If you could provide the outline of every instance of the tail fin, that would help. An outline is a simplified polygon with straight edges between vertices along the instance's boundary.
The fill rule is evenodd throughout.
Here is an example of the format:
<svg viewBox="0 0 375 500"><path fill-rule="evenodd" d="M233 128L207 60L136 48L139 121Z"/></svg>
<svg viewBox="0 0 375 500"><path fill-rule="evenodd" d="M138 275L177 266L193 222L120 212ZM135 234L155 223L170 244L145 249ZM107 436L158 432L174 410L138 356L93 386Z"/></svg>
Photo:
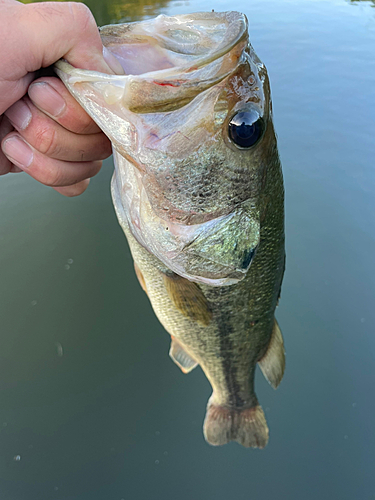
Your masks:
<svg viewBox="0 0 375 500"><path fill-rule="evenodd" d="M260 405L251 408L237 409L232 409L213 404L209 402L204 425L204 435L207 442L212 445L222 445L234 440L246 447L264 448L268 441L269 432L264 413Z"/></svg>

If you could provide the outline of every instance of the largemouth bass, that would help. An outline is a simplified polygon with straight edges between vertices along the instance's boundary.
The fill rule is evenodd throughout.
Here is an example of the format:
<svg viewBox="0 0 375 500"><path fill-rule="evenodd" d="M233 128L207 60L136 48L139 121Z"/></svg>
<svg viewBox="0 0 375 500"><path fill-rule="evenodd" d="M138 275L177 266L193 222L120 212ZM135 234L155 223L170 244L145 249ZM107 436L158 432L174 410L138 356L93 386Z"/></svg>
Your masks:
<svg viewBox="0 0 375 500"><path fill-rule="evenodd" d="M128 239L139 281L149 298L157 317L172 337L170 355L185 374L199 364L212 385L213 392L208 404L204 427L205 438L210 444L221 445L234 440L247 447L264 447L268 440L268 427L254 390L254 374L257 363L272 386L276 388L282 379L285 363L283 339L274 314L279 297L284 270L284 195L282 174L273 125L269 82L266 69L249 43L246 16L236 12L215 13L211 12L170 17L162 15L155 19L134 23L106 26L100 29L103 45L121 62L125 75L108 75L74 68L64 61L57 63L57 72L70 91L112 141L115 167L112 183L112 196L118 219Z"/></svg>

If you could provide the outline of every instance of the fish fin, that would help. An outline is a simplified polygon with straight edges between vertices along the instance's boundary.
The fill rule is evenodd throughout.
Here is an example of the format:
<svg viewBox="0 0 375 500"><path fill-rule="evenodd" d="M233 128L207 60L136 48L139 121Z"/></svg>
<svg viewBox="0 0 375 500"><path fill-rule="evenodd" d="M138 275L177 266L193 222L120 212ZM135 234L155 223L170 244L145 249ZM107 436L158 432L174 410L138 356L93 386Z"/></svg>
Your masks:
<svg viewBox="0 0 375 500"><path fill-rule="evenodd" d="M146 284L144 278L144 277L135 261L134 263L134 267L136 275L141 286L145 293L148 294L147 291Z"/></svg>
<svg viewBox="0 0 375 500"><path fill-rule="evenodd" d="M276 390L282 379L285 368L285 352L282 334L276 319L275 318L271 339L267 350L264 356L258 362L263 374L272 387Z"/></svg>
<svg viewBox="0 0 375 500"><path fill-rule="evenodd" d="M183 373L188 373L194 369L198 364L184 349L178 341L172 336L171 341L171 345L170 349L169 354L172 359L180 368Z"/></svg>
<svg viewBox="0 0 375 500"><path fill-rule="evenodd" d="M276 307L277 306L278 306L280 299L281 295L281 291L283 278L285 272L286 264L286 256L284 252L284 254L283 267L281 279L279 290L277 301Z"/></svg>
<svg viewBox="0 0 375 500"><path fill-rule="evenodd" d="M209 304L202 291L197 284L186 279L174 273L169 274L163 274L164 282L168 295L177 309L185 316L206 326L211 322L212 314Z"/></svg>
<svg viewBox="0 0 375 500"><path fill-rule="evenodd" d="M264 448L268 442L269 431L263 410L259 405L250 408L240 409L232 409L209 403L204 424L204 435L207 442L212 445L216 446L225 444L231 441L236 441L245 447Z"/></svg>

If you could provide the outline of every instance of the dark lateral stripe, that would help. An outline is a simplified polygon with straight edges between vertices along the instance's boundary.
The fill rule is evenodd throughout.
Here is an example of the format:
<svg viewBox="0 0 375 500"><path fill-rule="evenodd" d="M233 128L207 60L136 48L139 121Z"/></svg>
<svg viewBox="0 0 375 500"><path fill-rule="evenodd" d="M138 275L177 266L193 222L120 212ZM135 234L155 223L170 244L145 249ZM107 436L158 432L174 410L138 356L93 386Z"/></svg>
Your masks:
<svg viewBox="0 0 375 500"><path fill-rule="evenodd" d="M233 344L230 337L233 332L233 328L226 316L222 315L217 320L217 325L219 330L220 348L220 352L225 380L229 392L228 399L228 403L231 407L240 408L244 406L244 401L239 394L240 392L240 387L237 380L237 371L232 362L231 361L231 354L233 351Z"/></svg>

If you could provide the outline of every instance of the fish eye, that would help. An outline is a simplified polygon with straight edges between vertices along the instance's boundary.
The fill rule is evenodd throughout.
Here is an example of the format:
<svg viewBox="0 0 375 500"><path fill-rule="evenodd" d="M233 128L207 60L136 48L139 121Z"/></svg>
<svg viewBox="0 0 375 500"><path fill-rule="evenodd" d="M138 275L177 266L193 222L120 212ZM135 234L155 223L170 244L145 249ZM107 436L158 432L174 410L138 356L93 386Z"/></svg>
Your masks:
<svg viewBox="0 0 375 500"><path fill-rule="evenodd" d="M249 148L255 145L263 135L264 129L264 122L262 118L256 110L238 111L232 118L229 123L229 136L232 142L241 148Z"/></svg>

